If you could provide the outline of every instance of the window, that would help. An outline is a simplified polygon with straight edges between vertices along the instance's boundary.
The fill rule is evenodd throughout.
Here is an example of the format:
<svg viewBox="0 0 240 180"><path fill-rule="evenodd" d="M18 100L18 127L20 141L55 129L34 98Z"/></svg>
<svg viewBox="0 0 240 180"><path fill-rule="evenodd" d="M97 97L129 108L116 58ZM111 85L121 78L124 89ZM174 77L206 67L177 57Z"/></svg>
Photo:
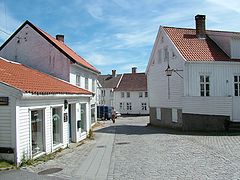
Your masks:
<svg viewBox="0 0 240 180"><path fill-rule="evenodd" d="M205 75L200 75L200 96L210 96L210 80L209 76Z"/></svg>
<svg viewBox="0 0 240 180"><path fill-rule="evenodd" d="M31 113L31 126L32 148L32 155L34 156L44 151L44 110L40 109L42 110L32 110Z"/></svg>
<svg viewBox="0 0 240 180"><path fill-rule="evenodd" d="M240 76L234 76L234 95L236 96L240 96Z"/></svg>
<svg viewBox="0 0 240 180"><path fill-rule="evenodd" d="M124 98L124 92L121 92L121 98Z"/></svg>
<svg viewBox="0 0 240 180"><path fill-rule="evenodd" d="M114 95L113 90L110 90L110 97L113 97Z"/></svg>
<svg viewBox="0 0 240 180"><path fill-rule="evenodd" d="M179 120L178 119L177 109L173 108L172 111L172 122L176 122L175 123Z"/></svg>
<svg viewBox="0 0 240 180"><path fill-rule="evenodd" d="M147 109L147 103L141 103L142 107L142 110L146 111Z"/></svg>
<svg viewBox="0 0 240 180"><path fill-rule="evenodd" d="M81 128L81 132L86 131L86 104L80 104L80 127L78 128ZM93 121L92 117L92 113L91 116L91 121ZM95 108L94 110L94 114L95 114ZM94 116L95 118L95 115L93 115ZM91 109L92 111L92 108Z"/></svg>
<svg viewBox="0 0 240 180"><path fill-rule="evenodd" d="M91 107L91 123L93 124L95 121L95 104L92 104Z"/></svg>
<svg viewBox="0 0 240 180"><path fill-rule="evenodd" d="M92 81L92 92L95 92L96 90L95 84L95 80L93 78Z"/></svg>
<svg viewBox="0 0 240 180"><path fill-rule="evenodd" d="M145 97L148 97L148 92L145 92Z"/></svg>
<svg viewBox="0 0 240 180"><path fill-rule="evenodd" d="M165 48L164 49L164 61L168 61L169 59L169 52L167 47Z"/></svg>
<svg viewBox="0 0 240 180"><path fill-rule="evenodd" d="M156 118L157 120L161 120L161 108L156 108Z"/></svg>
<svg viewBox="0 0 240 180"><path fill-rule="evenodd" d="M162 49L159 49L158 52L158 64L160 64L162 59Z"/></svg>
<svg viewBox="0 0 240 180"><path fill-rule="evenodd" d="M78 75L76 75L76 86L80 86L80 76Z"/></svg>
<svg viewBox="0 0 240 180"><path fill-rule="evenodd" d="M132 107L130 102L128 103L127 104L127 110L132 110Z"/></svg>
<svg viewBox="0 0 240 180"><path fill-rule="evenodd" d="M125 105L124 102L120 102L119 106L120 108L120 110L125 110L124 105Z"/></svg>
<svg viewBox="0 0 240 180"><path fill-rule="evenodd" d="M130 92L127 92L127 98L130 98Z"/></svg>
<svg viewBox="0 0 240 180"><path fill-rule="evenodd" d="M105 97L105 90L101 90L101 96L104 97Z"/></svg>
<svg viewBox="0 0 240 180"><path fill-rule="evenodd" d="M89 90L87 89L89 89L88 78L85 78L85 89Z"/></svg>
<svg viewBox="0 0 240 180"><path fill-rule="evenodd" d="M142 98L143 96L143 92L139 92L139 98Z"/></svg>
<svg viewBox="0 0 240 180"><path fill-rule="evenodd" d="M61 143L62 142L61 139L62 133L61 135L62 130L61 132L62 122L62 107L54 107L56 108L52 108L52 123L53 139L53 146L55 146Z"/></svg>

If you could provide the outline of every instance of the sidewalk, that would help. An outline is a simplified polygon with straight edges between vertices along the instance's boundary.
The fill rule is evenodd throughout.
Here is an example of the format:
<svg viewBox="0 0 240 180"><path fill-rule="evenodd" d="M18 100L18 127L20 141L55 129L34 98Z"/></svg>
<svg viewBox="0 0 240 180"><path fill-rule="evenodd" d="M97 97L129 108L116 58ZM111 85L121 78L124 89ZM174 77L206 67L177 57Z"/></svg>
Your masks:
<svg viewBox="0 0 240 180"><path fill-rule="evenodd" d="M100 121L101 124L94 129L94 140L87 140L87 142L79 146L74 145L69 147L71 148L63 151L53 160L38 165L29 169L29 170L37 173L47 169L56 168L62 168L63 170L57 173L52 174L47 176L53 176L66 179L85 179L89 180L96 179L107 179L108 172L111 160L112 149L113 147L115 135L115 127L112 123L112 121ZM111 131L111 133L100 133L95 131L102 128L105 128L108 127L108 131Z"/></svg>

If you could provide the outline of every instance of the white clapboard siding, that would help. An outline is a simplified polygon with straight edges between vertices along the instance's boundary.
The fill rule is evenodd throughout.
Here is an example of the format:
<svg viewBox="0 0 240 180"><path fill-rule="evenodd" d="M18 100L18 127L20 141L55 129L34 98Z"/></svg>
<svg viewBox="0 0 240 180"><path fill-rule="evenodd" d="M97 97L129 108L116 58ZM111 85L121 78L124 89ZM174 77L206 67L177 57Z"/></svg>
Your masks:
<svg viewBox="0 0 240 180"><path fill-rule="evenodd" d="M153 49L152 55L149 62L147 73L148 89L149 95L149 99L150 107L177 107L182 108L182 103L184 83L183 79L174 72L173 72L171 77L169 77L169 89L168 86L168 78L165 73L165 71L168 66L168 62L164 58L164 48L167 48L169 53L169 64L172 69L184 70L184 61L176 48L173 44L168 38L165 33L161 32L157 37L164 37L156 40L155 45L155 49ZM183 76L182 70L177 72L182 76Z"/></svg>
<svg viewBox="0 0 240 180"><path fill-rule="evenodd" d="M19 138L18 136L19 142L19 156L23 156L24 153L27 157L30 157L31 150L30 147L30 143L31 135L30 131L31 127L30 112L31 110L40 109L44 109L44 119L45 117L44 124L45 128L44 130L45 134L44 138L45 144L45 152L49 153L50 152L52 151L52 130L51 111L51 107L54 106L63 106L63 100L22 100L19 105L19 120L18 124L19 124L18 132ZM68 141L68 124L67 122L63 122L63 145L67 145Z"/></svg>
<svg viewBox="0 0 240 180"><path fill-rule="evenodd" d="M122 114L149 114L149 108L148 97L145 97L145 92L147 91L115 91L115 109L121 113ZM142 103L146 103L147 107L147 110L142 110ZM131 103L132 110L127 110L127 103ZM124 109L121 110L120 107L120 103L124 103ZM139 98L139 92L141 92L143 93L143 97L141 98ZM126 93L129 92L130 92L130 97L128 98L126 97ZM121 97L121 92L124 92L124 98Z"/></svg>
<svg viewBox="0 0 240 180"><path fill-rule="evenodd" d="M6 106L0 106L0 147L14 147L12 136L14 136L14 134L12 134L12 128L14 128L13 121L12 121L14 114L15 110L14 109L15 105L15 101L14 97L10 96L9 96L6 94L0 93L0 96L9 97L9 104Z"/></svg>
<svg viewBox="0 0 240 180"><path fill-rule="evenodd" d="M193 97L184 97L184 100L183 113L202 114L211 115L223 115L232 117L232 97L217 97L219 96L211 97L195 97L191 96Z"/></svg>
<svg viewBox="0 0 240 180"><path fill-rule="evenodd" d="M210 77L210 96L234 96L233 81L234 75L240 75L240 63L228 62L213 62L209 63L205 62L206 63L200 62L201 63L196 62L194 63L186 63L186 76L184 84L185 84L184 91L185 89L184 95L187 96L200 96L200 75L209 75Z"/></svg>

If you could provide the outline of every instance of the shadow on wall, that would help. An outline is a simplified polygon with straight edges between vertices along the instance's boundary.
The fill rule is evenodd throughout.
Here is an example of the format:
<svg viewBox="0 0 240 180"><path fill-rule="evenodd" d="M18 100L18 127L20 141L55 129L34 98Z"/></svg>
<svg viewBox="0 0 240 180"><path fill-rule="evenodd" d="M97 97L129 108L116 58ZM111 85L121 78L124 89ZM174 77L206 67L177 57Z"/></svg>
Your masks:
<svg viewBox="0 0 240 180"><path fill-rule="evenodd" d="M187 135L196 136L239 136L240 134L240 132L233 131L225 132L227 131L217 132L199 132L201 131L195 132L186 132L174 129L170 129L157 127L150 126L126 125L114 125L116 126L111 126L104 128L96 130L95 132L102 133L122 134L129 135L137 135L156 134L165 134L180 135L184 135L189 136Z"/></svg>

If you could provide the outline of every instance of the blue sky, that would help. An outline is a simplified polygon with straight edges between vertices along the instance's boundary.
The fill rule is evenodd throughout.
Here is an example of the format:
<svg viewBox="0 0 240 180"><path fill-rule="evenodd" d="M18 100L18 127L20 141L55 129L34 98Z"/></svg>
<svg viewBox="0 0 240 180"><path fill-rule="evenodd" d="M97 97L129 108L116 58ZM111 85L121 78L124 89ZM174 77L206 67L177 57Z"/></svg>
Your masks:
<svg viewBox="0 0 240 180"><path fill-rule="evenodd" d="M57 34L65 34L65 43L97 68L104 74L111 73L111 69L116 69L117 73L130 72L132 66L136 66L139 72L144 72L146 68L159 26L162 25L169 26L195 28L195 23L194 16L197 14L206 14L206 23L207 29L225 30L232 31L240 31L240 1L234 0L133 0L77 0L65 1L53 0L49 1L37 0L0 0L0 45L10 36L1 31L11 34L27 19L54 37Z"/></svg>

